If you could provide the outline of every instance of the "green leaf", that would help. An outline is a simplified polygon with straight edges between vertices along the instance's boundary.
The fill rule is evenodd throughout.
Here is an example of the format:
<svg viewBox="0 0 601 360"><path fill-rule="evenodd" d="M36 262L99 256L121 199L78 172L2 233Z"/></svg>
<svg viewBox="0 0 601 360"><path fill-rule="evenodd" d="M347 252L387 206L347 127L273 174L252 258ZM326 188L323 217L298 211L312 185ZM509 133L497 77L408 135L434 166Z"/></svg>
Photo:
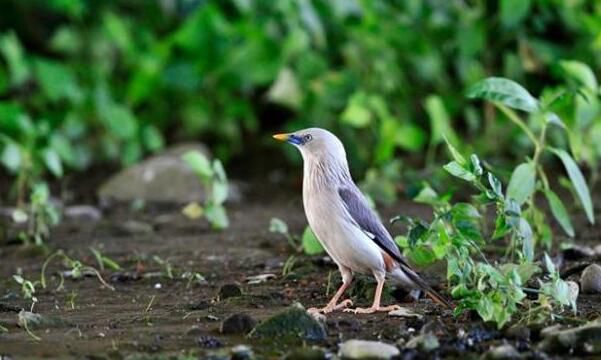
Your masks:
<svg viewBox="0 0 601 360"><path fill-rule="evenodd" d="M441 97L436 95L431 95L426 98L424 105L425 109L429 116L431 127L431 142L434 144L439 144L446 138L450 139L453 143L457 143L457 137L450 124L450 118Z"/></svg>
<svg viewBox="0 0 601 360"><path fill-rule="evenodd" d="M284 221L278 218L271 218L269 227L269 231L273 233L277 233L286 235L289 233L288 226Z"/></svg>
<svg viewBox="0 0 601 360"><path fill-rule="evenodd" d="M523 263L519 264L507 263L508 264L503 264L499 267L502 272L506 275L510 274L510 272L515 271L520 276L521 283L525 283L534 275L540 272L540 267L533 263Z"/></svg>
<svg viewBox="0 0 601 360"><path fill-rule="evenodd" d="M494 193L497 197L502 199L503 198L502 185L499 179L489 172L488 175L488 179L490 186Z"/></svg>
<svg viewBox="0 0 601 360"><path fill-rule="evenodd" d="M544 255L544 261L545 267L548 273L550 274L554 274L556 270L555 264L554 264L552 260L548 255L546 252Z"/></svg>
<svg viewBox="0 0 601 360"><path fill-rule="evenodd" d="M115 135L119 138L124 140L131 139L136 135L138 128L138 121L129 108L123 105L108 102L100 108L100 113L102 121L110 132L110 133Z"/></svg>
<svg viewBox="0 0 601 360"><path fill-rule="evenodd" d="M21 153L19 147L16 143L11 141L7 141L4 146L2 153L0 156L0 161L10 172L15 173L18 171L22 163L22 158Z"/></svg>
<svg viewBox="0 0 601 360"><path fill-rule="evenodd" d="M190 151L181 156L183 160L203 181L209 181L213 176L214 172L210 162L206 156L198 151Z"/></svg>
<svg viewBox="0 0 601 360"><path fill-rule="evenodd" d="M456 203L451 210L452 223L461 235L474 242L478 243L482 242L482 238L480 226L480 222L481 216L477 209L473 205L466 203Z"/></svg>
<svg viewBox="0 0 601 360"><path fill-rule="evenodd" d="M588 187L586 182L579 168L571 156L566 151L561 149L551 148L551 151L560 158L566 170L581 203L584 209L588 219L591 224L595 223L593 206Z"/></svg>
<svg viewBox="0 0 601 360"><path fill-rule="evenodd" d="M211 195L213 204L220 205L224 203L227 200L228 196L229 188L228 184L220 181L214 181L212 184L212 190Z"/></svg>
<svg viewBox="0 0 601 360"><path fill-rule="evenodd" d="M480 161L476 154L472 154L470 157L471 165L471 172L475 175L479 177L483 174L483 169L481 165Z"/></svg>
<svg viewBox="0 0 601 360"><path fill-rule="evenodd" d="M418 247L407 249L404 254L411 260L411 262L418 266L424 266L432 264L437 259L436 255L433 250L427 247L422 246L418 246Z"/></svg>
<svg viewBox="0 0 601 360"><path fill-rule="evenodd" d="M574 237L575 233L568 213L563 203L557 195L552 191L552 190L548 189L545 191L545 195L549 204L551 211L555 218L569 237Z"/></svg>
<svg viewBox="0 0 601 360"><path fill-rule="evenodd" d="M271 102L288 107L294 110L298 110L301 106L303 101L303 93L300 87L293 71L286 67L280 70L277 78L268 91L267 97Z"/></svg>
<svg viewBox="0 0 601 360"><path fill-rule="evenodd" d="M418 221L412 225L409 231L408 238L408 243L411 248L415 247L420 241L424 239L424 237L428 235L429 229L426 223Z"/></svg>
<svg viewBox="0 0 601 360"><path fill-rule="evenodd" d="M527 90L517 83L511 80L503 78L491 77L479 82L469 88L466 96L469 98L480 98L486 100L503 104L509 107L529 112L535 112L539 110L539 106L538 102Z"/></svg>
<svg viewBox="0 0 601 360"><path fill-rule="evenodd" d="M352 95L346 108L341 115L341 119L342 123L358 128L363 128L367 126L371 123L372 118L372 114L367 104L367 95L362 92L357 92Z"/></svg>
<svg viewBox="0 0 601 360"><path fill-rule="evenodd" d="M598 83L594 73L588 65L579 61L573 60L564 60L559 62L559 65L566 75L576 81L580 86L584 86L590 90L596 93L598 89Z"/></svg>
<svg viewBox="0 0 601 360"><path fill-rule="evenodd" d="M444 139L451 154L454 161L463 166L465 166L467 163L465 159L461 154L451 143L445 135Z"/></svg>
<svg viewBox="0 0 601 360"><path fill-rule="evenodd" d="M527 16L530 10L531 4L531 0L501 0L500 5L500 10L501 22L505 27L510 28L515 27L521 23L523 19Z"/></svg>
<svg viewBox="0 0 601 360"><path fill-rule="evenodd" d="M54 176L58 177L62 177L63 173L63 169L61 160L58 154L55 150L50 148L45 148L42 152L43 159L46 166Z"/></svg>
<svg viewBox="0 0 601 360"><path fill-rule="evenodd" d="M524 218L520 218L519 226L518 231L519 236L522 242L522 252L525 258L528 262L532 262L534 258L534 241L532 229L529 223Z"/></svg>
<svg viewBox="0 0 601 360"><path fill-rule="evenodd" d="M302 237L302 245L304 252L308 255L314 255L322 253L324 251L322 246L310 227L308 225L304 231Z"/></svg>
<svg viewBox="0 0 601 360"><path fill-rule="evenodd" d="M69 99L75 102L79 102L83 96L72 71L70 68L57 62L40 59L37 59L34 64L35 76L44 94L52 101L56 101L64 98Z"/></svg>
<svg viewBox="0 0 601 360"><path fill-rule="evenodd" d="M456 177L460 178L466 181L471 182L476 180L476 176L472 173L467 170L457 162L453 161L443 166L444 169L452 175Z"/></svg>
<svg viewBox="0 0 601 360"><path fill-rule="evenodd" d="M18 86L24 83L30 77L30 71L27 63L25 59L25 55L20 42L13 31L0 36L0 51L5 59L9 69L11 80L11 85Z"/></svg>
<svg viewBox="0 0 601 360"><path fill-rule="evenodd" d="M158 151L164 147L164 141L163 136L159 130L155 126L147 125L142 128L142 142L144 143L144 147L148 150L152 152Z"/></svg>
<svg viewBox="0 0 601 360"><path fill-rule="evenodd" d="M207 219L215 229L226 229L229 225L229 221L224 207L220 205L214 204L209 204L205 209L205 216Z"/></svg>
<svg viewBox="0 0 601 360"><path fill-rule="evenodd" d="M523 163L516 167L512 174L507 190L506 197L515 200L520 205L526 202L533 193L535 189L536 174L534 165L531 163Z"/></svg>

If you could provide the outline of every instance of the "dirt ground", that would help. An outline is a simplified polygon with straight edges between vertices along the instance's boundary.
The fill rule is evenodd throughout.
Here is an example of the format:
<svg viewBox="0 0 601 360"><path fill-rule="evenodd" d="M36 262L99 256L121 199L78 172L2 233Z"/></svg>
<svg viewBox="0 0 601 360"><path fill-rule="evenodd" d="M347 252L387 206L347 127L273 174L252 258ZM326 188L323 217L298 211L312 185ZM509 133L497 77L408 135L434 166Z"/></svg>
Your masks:
<svg viewBox="0 0 601 360"><path fill-rule="evenodd" d="M27 279L38 279L46 254L33 255L18 244L0 244L0 322L9 332L0 333L0 359L68 358L119 359L135 354L155 358L189 354L205 359L216 349L248 344L259 358L280 358L296 347L318 346L335 354L340 342L349 339L381 340L391 343L418 333L425 325L439 337L440 347L431 354L422 354L415 350L403 350L402 358L474 358L492 346L508 343L531 358L549 358L536 350L537 335L534 331L530 338L508 335L468 314L458 317L427 299L401 305L424 315L423 319L391 318L387 314L357 315L339 312L327 316L327 340L315 343L259 342L237 335L225 335L220 332L221 321L233 314L247 314L259 322L298 301L305 307L324 305L340 281L334 265L323 256L298 256L290 274L282 276L283 263L293 254L284 237L268 232L271 217L279 217L287 222L293 234L299 234L306 225L299 193L291 197L283 192L250 188L243 203L229 207L231 227L221 232L212 231L203 220L190 220L181 215L178 208L135 211L123 207L105 211L101 221L66 220L54 231L49 246L53 249L63 249L71 257L96 266L90 247L100 250L123 267L121 271L104 270L101 275L116 288L112 292L92 276L78 280L66 279L62 290L55 291L60 279L58 272L66 269L57 261L49 265L49 289L38 291L35 312L60 319L61 323L51 327L31 330L43 340L36 341L17 325L17 310L30 308L31 301L22 299L12 276L20 270ZM382 210L382 216L387 219L399 213L428 217L428 208L404 201ZM578 303L580 315L587 319L597 318L601 310L600 297L595 295L581 295ZM368 278L361 278L350 294L356 305L369 306L372 284ZM598 225L579 231L581 241L596 242L601 229ZM219 294L221 287L229 284L239 286L243 295L220 299ZM179 276L185 271L201 273L206 279L206 284L190 283ZM259 284L248 284L248 276L274 274L275 278ZM431 282L441 281L441 267L422 271ZM154 256L158 256L173 266L174 279L169 278ZM402 291L388 291L387 303L405 301ZM402 229L392 227L393 233L399 233Z"/></svg>

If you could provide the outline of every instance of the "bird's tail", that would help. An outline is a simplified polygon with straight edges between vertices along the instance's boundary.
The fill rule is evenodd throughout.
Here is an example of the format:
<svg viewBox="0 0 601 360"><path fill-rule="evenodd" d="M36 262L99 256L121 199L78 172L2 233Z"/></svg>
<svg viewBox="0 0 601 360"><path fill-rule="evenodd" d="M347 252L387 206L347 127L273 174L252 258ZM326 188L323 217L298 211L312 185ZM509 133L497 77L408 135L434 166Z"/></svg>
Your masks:
<svg viewBox="0 0 601 360"><path fill-rule="evenodd" d="M415 271L405 264L399 264L399 268L390 273L400 282L404 285L410 287L414 287L416 286L420 289L425 292L427 296L431 298L433 301L442 305L449 309L453 308L452 304L444 297L437 292L418 275Z"/></svg>

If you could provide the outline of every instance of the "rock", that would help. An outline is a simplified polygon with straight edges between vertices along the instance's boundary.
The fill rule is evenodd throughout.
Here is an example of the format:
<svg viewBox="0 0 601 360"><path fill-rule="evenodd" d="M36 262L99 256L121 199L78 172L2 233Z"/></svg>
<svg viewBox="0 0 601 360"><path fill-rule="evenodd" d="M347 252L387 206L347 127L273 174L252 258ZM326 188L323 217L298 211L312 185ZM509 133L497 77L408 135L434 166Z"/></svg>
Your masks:
<svg viewBox="0 0 601 360"><path fill-rule="evenodd" d="M212 336L208 335L201 335L196 338L196 343L197 343L199 347L206 349L213 349L223 347L223 343L218 339Z"/></svg>
<svg viewBox="0 0 601 360"><path fill-rule="evenodd" d="M317 348L313 348L301 347L303 348L298 348L292 351L285 356L283 360L324 360L328 359L327 354L321 349Z"/></svg>
<svg viewBox="0 0 601 360"><path fill-rule="evenodd" d="M118 225L118 229L128 235L151 234L155 231L153 225L148 223L134 220L128 220L123 223Z"/></svg>
<svg viewBox="0 0 601 360"><path fill-rule="evenodd" d="M377 341L355 340L349 340L340 345L339 356L343 359L390 359L400 355L399 349L393 345Z"/></svg>
<svg viewBox="0 0 601 360"><path fill-rule="evenodd" d="M296 338L316 341L325 340L327 334L323 325L308 314L305 309L298 305L294 305L269 318L258 325L252 330L249 336L259 338Z"/></svg>
<svg viewBox="0 0 601 360"><path fill-rule="evenodd" d="M601 321L594 321L575 328L560 330L562 329L551 328L543 330L540 334L544 337L539 346L541 350L552 353L561 352L573 352L581 354L601 354Z"/></svg>
<svg viewBox="0 0 601 360"><path fill-rule="evenodd" d="M597 264L592 264L586 267L581 276L580 281L581 288L583 293L601 293L601 267Z"/></svg>
<svg viewBox="0 0 601 360"><path fill-rule="evenodd" d="M254 359L254 354L251 348L246 345L235 345L231 350L232 356L231 360L249 360Z"/></svg>
<svg viewBox="0 0 601 360"><path fill-rule="evenodd" d="M485 355L484 353L483 359L488 360L513 360L522 358L520 354L512 345L507 344L501 345L490 349Z"/></svg>
<svg viewBox="0 0 601 360"><path fill-rule="evenodd" d="M203 202L207 196L197 176L180 157L187 152L196 150L210 157L209 151L203 144L197 143L178 144L166 150L162 153L151 157L138 164L129 167L114 175L99 187L98 193L101 203L108 204L114 201L129 202L137 200L142 200L147 202L184 204L195 201Z"/></svg>
<svg viewBox="0 0 601 360"><path fill-rule="evenodd" d="M530 339L531 335L531 330L526 326L518 325L514 325L509 327L505 330L505 334L508 338L520 340L524 340L526 341Z"/></svg>
<svg viewBox="0 0 601 360"><path fill-rule="evenodd" d="M64 217L76 221L87 221L94 222L98 221L102 219L102 212L97 208L93 206L89 205L76 205L72 206L69 206L64 209L63 212Z"/></svg>
<svg viewBox="0 0 601 360"><path fill-rule="evenodd" d="M564 259L569 260L580 260L584 258L591 257L595 255L595 250L589 246L585 246L573 244L563 250Z"/></svg>
<svg viewBox="0 0 601 360"><path fill-rule="evenodd" d="M246 314L240 313L242 314L234 314L226 318L222 323L220 329L220 333L229 335L234 334L246 334L252 330L256 325L256 320L250 316Z"/></svg>
<svg viewBox="0 0 601 360"><path fill-rule="evenodd" d="M242 295L242 291L240 287L238 285L234 284L225 284L220 287L218 294L218 299L219 301L227 299L227 298L238 297Z"/></svg>
<svg viewBox="0 0 601 360"><path fill-rule="evenodd" d="M423 315L415 313L408 309L403 307L397 310L391 311L387 314L391 315L389 316L398 317L413 318L422 319Z"/></svg>
<svg viewBox="0 0 601 360"><path fill-rule="evenodd" d="M412 349L416 349L423 352L429 352L436 349L440 346L438 339L434 334L430 333L426 333L412 338L406 343L406 348Z"/></svg>
<svg viewBox="0 0 601 360"><path fill-rule="evenodd" d="M246 280L249 285L260 284L276 278L276 274L266 273L268 274L263 274L252 276L248 276L247 275Z"/></svg>
<svg viewBox="0 0 601 360"><path fill-rule="evenodd" d="M576 282L572 281L566 281L566 282L568 286L570 295L570 299L577 299L579 295L579 286Z"/></svg>

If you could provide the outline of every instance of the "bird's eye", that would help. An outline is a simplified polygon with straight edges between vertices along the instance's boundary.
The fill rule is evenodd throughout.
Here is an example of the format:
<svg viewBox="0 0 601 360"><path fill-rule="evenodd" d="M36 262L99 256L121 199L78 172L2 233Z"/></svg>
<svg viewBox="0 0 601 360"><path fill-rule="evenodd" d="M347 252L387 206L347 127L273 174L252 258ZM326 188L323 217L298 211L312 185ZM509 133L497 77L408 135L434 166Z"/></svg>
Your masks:
<svg viewBox="0 0 601 360"><path fill-rule="evenodd" d="M312 135L310 134L305 134L303 137L303 142L306 143L312 140Z"/></svg>

